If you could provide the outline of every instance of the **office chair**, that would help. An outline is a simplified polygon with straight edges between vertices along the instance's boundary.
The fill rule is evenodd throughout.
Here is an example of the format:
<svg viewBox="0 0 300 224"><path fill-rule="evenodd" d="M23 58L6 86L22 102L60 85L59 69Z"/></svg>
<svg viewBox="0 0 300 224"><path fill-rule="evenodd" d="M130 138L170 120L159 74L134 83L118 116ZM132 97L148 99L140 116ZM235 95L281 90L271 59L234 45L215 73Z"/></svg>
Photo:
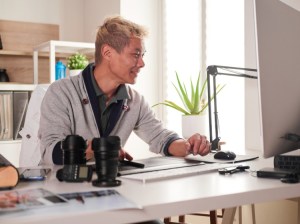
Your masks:
<svg viewBox="0 0 300 224"><path fill-rule="evenodd" d="M38 137L39 124L40 114L40 106L42 102L44 96L50 84L38 84L32 93L29 102L26 114L24 126L19 133L22 137L21 149L20 153L19 162L19 166L22 167L38 166L41 160L40 144Z"/></svg>

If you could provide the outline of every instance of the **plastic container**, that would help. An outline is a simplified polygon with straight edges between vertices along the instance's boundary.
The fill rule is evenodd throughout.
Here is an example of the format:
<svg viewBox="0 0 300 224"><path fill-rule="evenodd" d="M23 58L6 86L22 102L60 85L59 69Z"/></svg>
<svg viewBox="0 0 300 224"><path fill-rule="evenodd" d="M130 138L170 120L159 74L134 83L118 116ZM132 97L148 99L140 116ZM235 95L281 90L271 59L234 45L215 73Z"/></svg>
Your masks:
<svg viewBox="0 0 300 224"><path fill-rule="evenodd" d="M55 75L55 79L58 80L64 78L66 78L66 66L60 61L59 61L56 63L56 67L55 70L56 68L55 72L56 70Z"/></svg>

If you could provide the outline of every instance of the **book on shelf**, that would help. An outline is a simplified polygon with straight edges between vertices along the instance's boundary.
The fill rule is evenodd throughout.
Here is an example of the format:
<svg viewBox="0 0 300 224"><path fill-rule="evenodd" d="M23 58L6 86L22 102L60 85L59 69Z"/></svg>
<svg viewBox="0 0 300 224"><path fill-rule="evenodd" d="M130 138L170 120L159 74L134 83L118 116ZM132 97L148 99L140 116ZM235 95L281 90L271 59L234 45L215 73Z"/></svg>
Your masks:
<svg viewBox="0 0 300 224"><path fill-rule="evenodd" d="M21 134L20 136L19 131L23 128L29 101L30 95L30 91L0 91L0 140L12 140L21 139Z"/></svg>
<svg viewBox="0 0 300 224"><path fill-rule="evenodd" d="M10 91L6 92L2 91L0 93L0 119L1 127L0 136L0 140L9 140L13 139L13 97L12 99L13 93Z"/></svg>
<svg viewBox="0 0 300 224"><path fill-rule="evenodd" d="M4 139L3 138L4 128L4 106L3 102L2 95L0 95L0 140Z"/></svg>
<svg viewBox="0 0 300 224"><path fill-rule="evenodd" d="M27 109L29 100L29 92L27 91L14 91L13 94L13 133L14 139L21 139L21 134L20 136L19 131L23 128L26 114Z"/></svg>

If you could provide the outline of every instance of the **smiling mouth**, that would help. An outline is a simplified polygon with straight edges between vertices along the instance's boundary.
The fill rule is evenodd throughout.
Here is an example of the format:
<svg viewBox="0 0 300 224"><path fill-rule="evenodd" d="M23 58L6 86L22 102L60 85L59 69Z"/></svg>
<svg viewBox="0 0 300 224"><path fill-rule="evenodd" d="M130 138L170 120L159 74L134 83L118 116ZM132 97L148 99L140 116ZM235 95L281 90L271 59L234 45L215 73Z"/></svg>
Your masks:
<svg viewBox="0 0 300 224"><path fill-rule="evenodd" d="M131 71L131 75L132 74L136 76L138 76L139 71Z"/></svg>

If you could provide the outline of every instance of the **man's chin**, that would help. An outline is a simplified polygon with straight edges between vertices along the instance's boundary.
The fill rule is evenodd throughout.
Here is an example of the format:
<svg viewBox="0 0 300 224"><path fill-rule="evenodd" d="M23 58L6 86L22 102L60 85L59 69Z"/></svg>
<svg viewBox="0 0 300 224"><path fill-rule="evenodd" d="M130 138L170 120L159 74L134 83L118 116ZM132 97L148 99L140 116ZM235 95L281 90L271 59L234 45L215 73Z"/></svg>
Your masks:
<svg viewBox="0 0 300 224"><path fill-rule="evenodd" d="M132 85L136 83L137 78L135 78L131 80L127 83L129 84L133 84Z"/></svg>

